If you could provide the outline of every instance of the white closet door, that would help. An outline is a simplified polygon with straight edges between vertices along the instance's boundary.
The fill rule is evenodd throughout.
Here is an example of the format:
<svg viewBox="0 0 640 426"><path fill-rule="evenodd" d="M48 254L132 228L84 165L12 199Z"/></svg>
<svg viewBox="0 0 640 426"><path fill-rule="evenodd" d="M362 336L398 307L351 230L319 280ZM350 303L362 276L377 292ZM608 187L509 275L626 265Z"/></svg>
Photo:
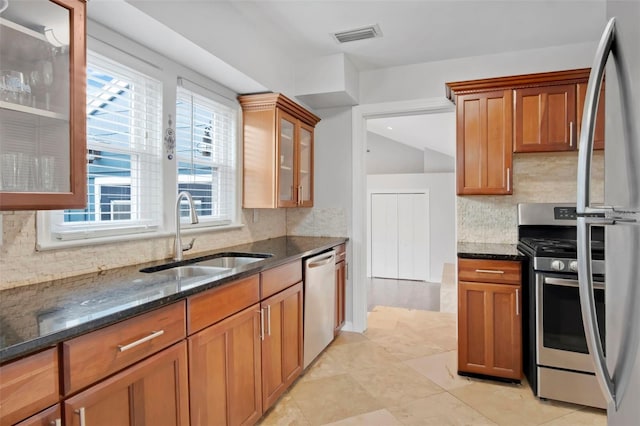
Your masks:
<svg viewBox="0 0 640 426"><path fill-rule="evenodd" d="M428 197L425 193L418 194L398 194L398 278L400 279L428 281L429 262L428 243L428 225L429 221L428 212Z"/></svg>
<svg viewBox="0 0 640 426"><path fill-rule="evenodd" d="M371 271L373 277L390 278L397 278L398 274L398 221L397 194L372 194L371 199L371 243L372 247L371 254L372 258Z"/></svg>

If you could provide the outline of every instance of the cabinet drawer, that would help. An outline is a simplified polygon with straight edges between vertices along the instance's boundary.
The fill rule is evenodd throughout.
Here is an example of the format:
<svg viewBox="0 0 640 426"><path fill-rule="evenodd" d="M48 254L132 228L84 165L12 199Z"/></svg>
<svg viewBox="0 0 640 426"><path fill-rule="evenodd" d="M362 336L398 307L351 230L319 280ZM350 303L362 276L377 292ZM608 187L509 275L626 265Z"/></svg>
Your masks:
<svg viewBox="0 0 640 426"><path fill-rule="evenodd" d="M58 356L56 348L52 348L39 353L10 363L0 367L0 425L12 425L56 403L59 398Z"/></svg>
<svg viewBox="0 0 640 426"><path fill-rule="evenodd" d="M458 261L458 281L484 282L510 284L520 285L521 281L521 263L517 261L489 260L483 259L466 259L460 258Z"/></svg>
<svg viewBox="0 0 640 426"><path fill-rule="evenodd" d="M335 255L336 253L336 258L335 262L338 263L345 260L346 258L346 246L347 245L344 244L334 247Z"/></svg>
<svg viewBox="0 0 640 426"><path fill-rule="evenodd" d="M250 277L232 282L223 286L198 294L188 298L188 333L191 334L242 310L251 305L259 302L260 298L259 274Z"/></svg>
<svg viewBox="0 0 640 426"><path fill-rule="evenodd" d="M179 302L121 322L73 339L63 343L64 379L64 390L67 395L89 385L146 357L186 337L185 316L184 302Z"/></svg>
<svg viewBox="0 0 640 426"><path fill-rule="evenodd" d="M262 283L261 294L262 299L266 298L298 282L302 281L302 261L298 260L266 271L261 273L261 279Z"/></svg>

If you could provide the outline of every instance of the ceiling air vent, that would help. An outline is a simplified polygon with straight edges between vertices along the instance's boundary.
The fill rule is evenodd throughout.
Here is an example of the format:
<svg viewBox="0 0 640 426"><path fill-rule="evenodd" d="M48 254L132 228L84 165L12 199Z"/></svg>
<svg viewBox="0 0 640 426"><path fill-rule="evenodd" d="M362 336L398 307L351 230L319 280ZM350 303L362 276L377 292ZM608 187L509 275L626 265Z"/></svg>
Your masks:
<svg viewBox="0 0 640 426"><path fill-rule="evenodd" d="M351 30L338 32L333 34L333 36L339 43L343 43L360 40L381 37L382 33L378 25L377 24L369 26L355 29Z"/></svg>

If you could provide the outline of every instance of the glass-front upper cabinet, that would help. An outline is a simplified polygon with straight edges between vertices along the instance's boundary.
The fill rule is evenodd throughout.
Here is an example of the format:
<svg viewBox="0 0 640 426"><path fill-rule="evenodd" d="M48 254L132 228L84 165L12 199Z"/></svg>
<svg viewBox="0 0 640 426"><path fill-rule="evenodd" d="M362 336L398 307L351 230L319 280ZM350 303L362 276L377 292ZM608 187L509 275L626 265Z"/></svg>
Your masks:
<svg viewBox="0 0 640 426"><path fill-rule="evenodd" d="M281 111L278 113L279 119L279 152L280 158L279 169L279 205L283 207L290 207L296 205L296 191L294 175L295 167L295 147L294 142L296 127L296 119L288 114Z"/></svg>
<svg viewBox="0 0 640 426"><path fill-rule="evenodd" d="M86 204L86 52L85 35L86 21L84 0L8 0L0 13L0 210L55 209L82 207Z"/></svg>
<svg viewBox="0 0 640 426"><path fill-rule="evenodd" d="M314 129L301 122L299 130L299 149L298 156L299 166L298 174L299 178L298 187L299 188L298 201L299 206L304 207L312 207L313 203L313 133Z"/></svg>

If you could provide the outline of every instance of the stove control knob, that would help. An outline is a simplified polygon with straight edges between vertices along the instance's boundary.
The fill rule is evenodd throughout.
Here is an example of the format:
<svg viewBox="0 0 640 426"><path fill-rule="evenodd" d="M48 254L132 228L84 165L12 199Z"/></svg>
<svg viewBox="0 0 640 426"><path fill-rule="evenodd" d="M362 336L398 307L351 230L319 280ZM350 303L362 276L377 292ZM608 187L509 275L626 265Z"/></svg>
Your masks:
<svg viewBox="0 0 640 426"><path fill-rule="evenodd" d="M569 264L569 269L574 272L577 272L578 270L578 262L576 260L572 260Z"/></svg>
<svg viewBox="0 0 640 426"><path fill-rule="evenodd" d="M553 260L551 263L551 269L555 271L563 271L565 268L565 264L563 261L559 260Z"/></svg>

